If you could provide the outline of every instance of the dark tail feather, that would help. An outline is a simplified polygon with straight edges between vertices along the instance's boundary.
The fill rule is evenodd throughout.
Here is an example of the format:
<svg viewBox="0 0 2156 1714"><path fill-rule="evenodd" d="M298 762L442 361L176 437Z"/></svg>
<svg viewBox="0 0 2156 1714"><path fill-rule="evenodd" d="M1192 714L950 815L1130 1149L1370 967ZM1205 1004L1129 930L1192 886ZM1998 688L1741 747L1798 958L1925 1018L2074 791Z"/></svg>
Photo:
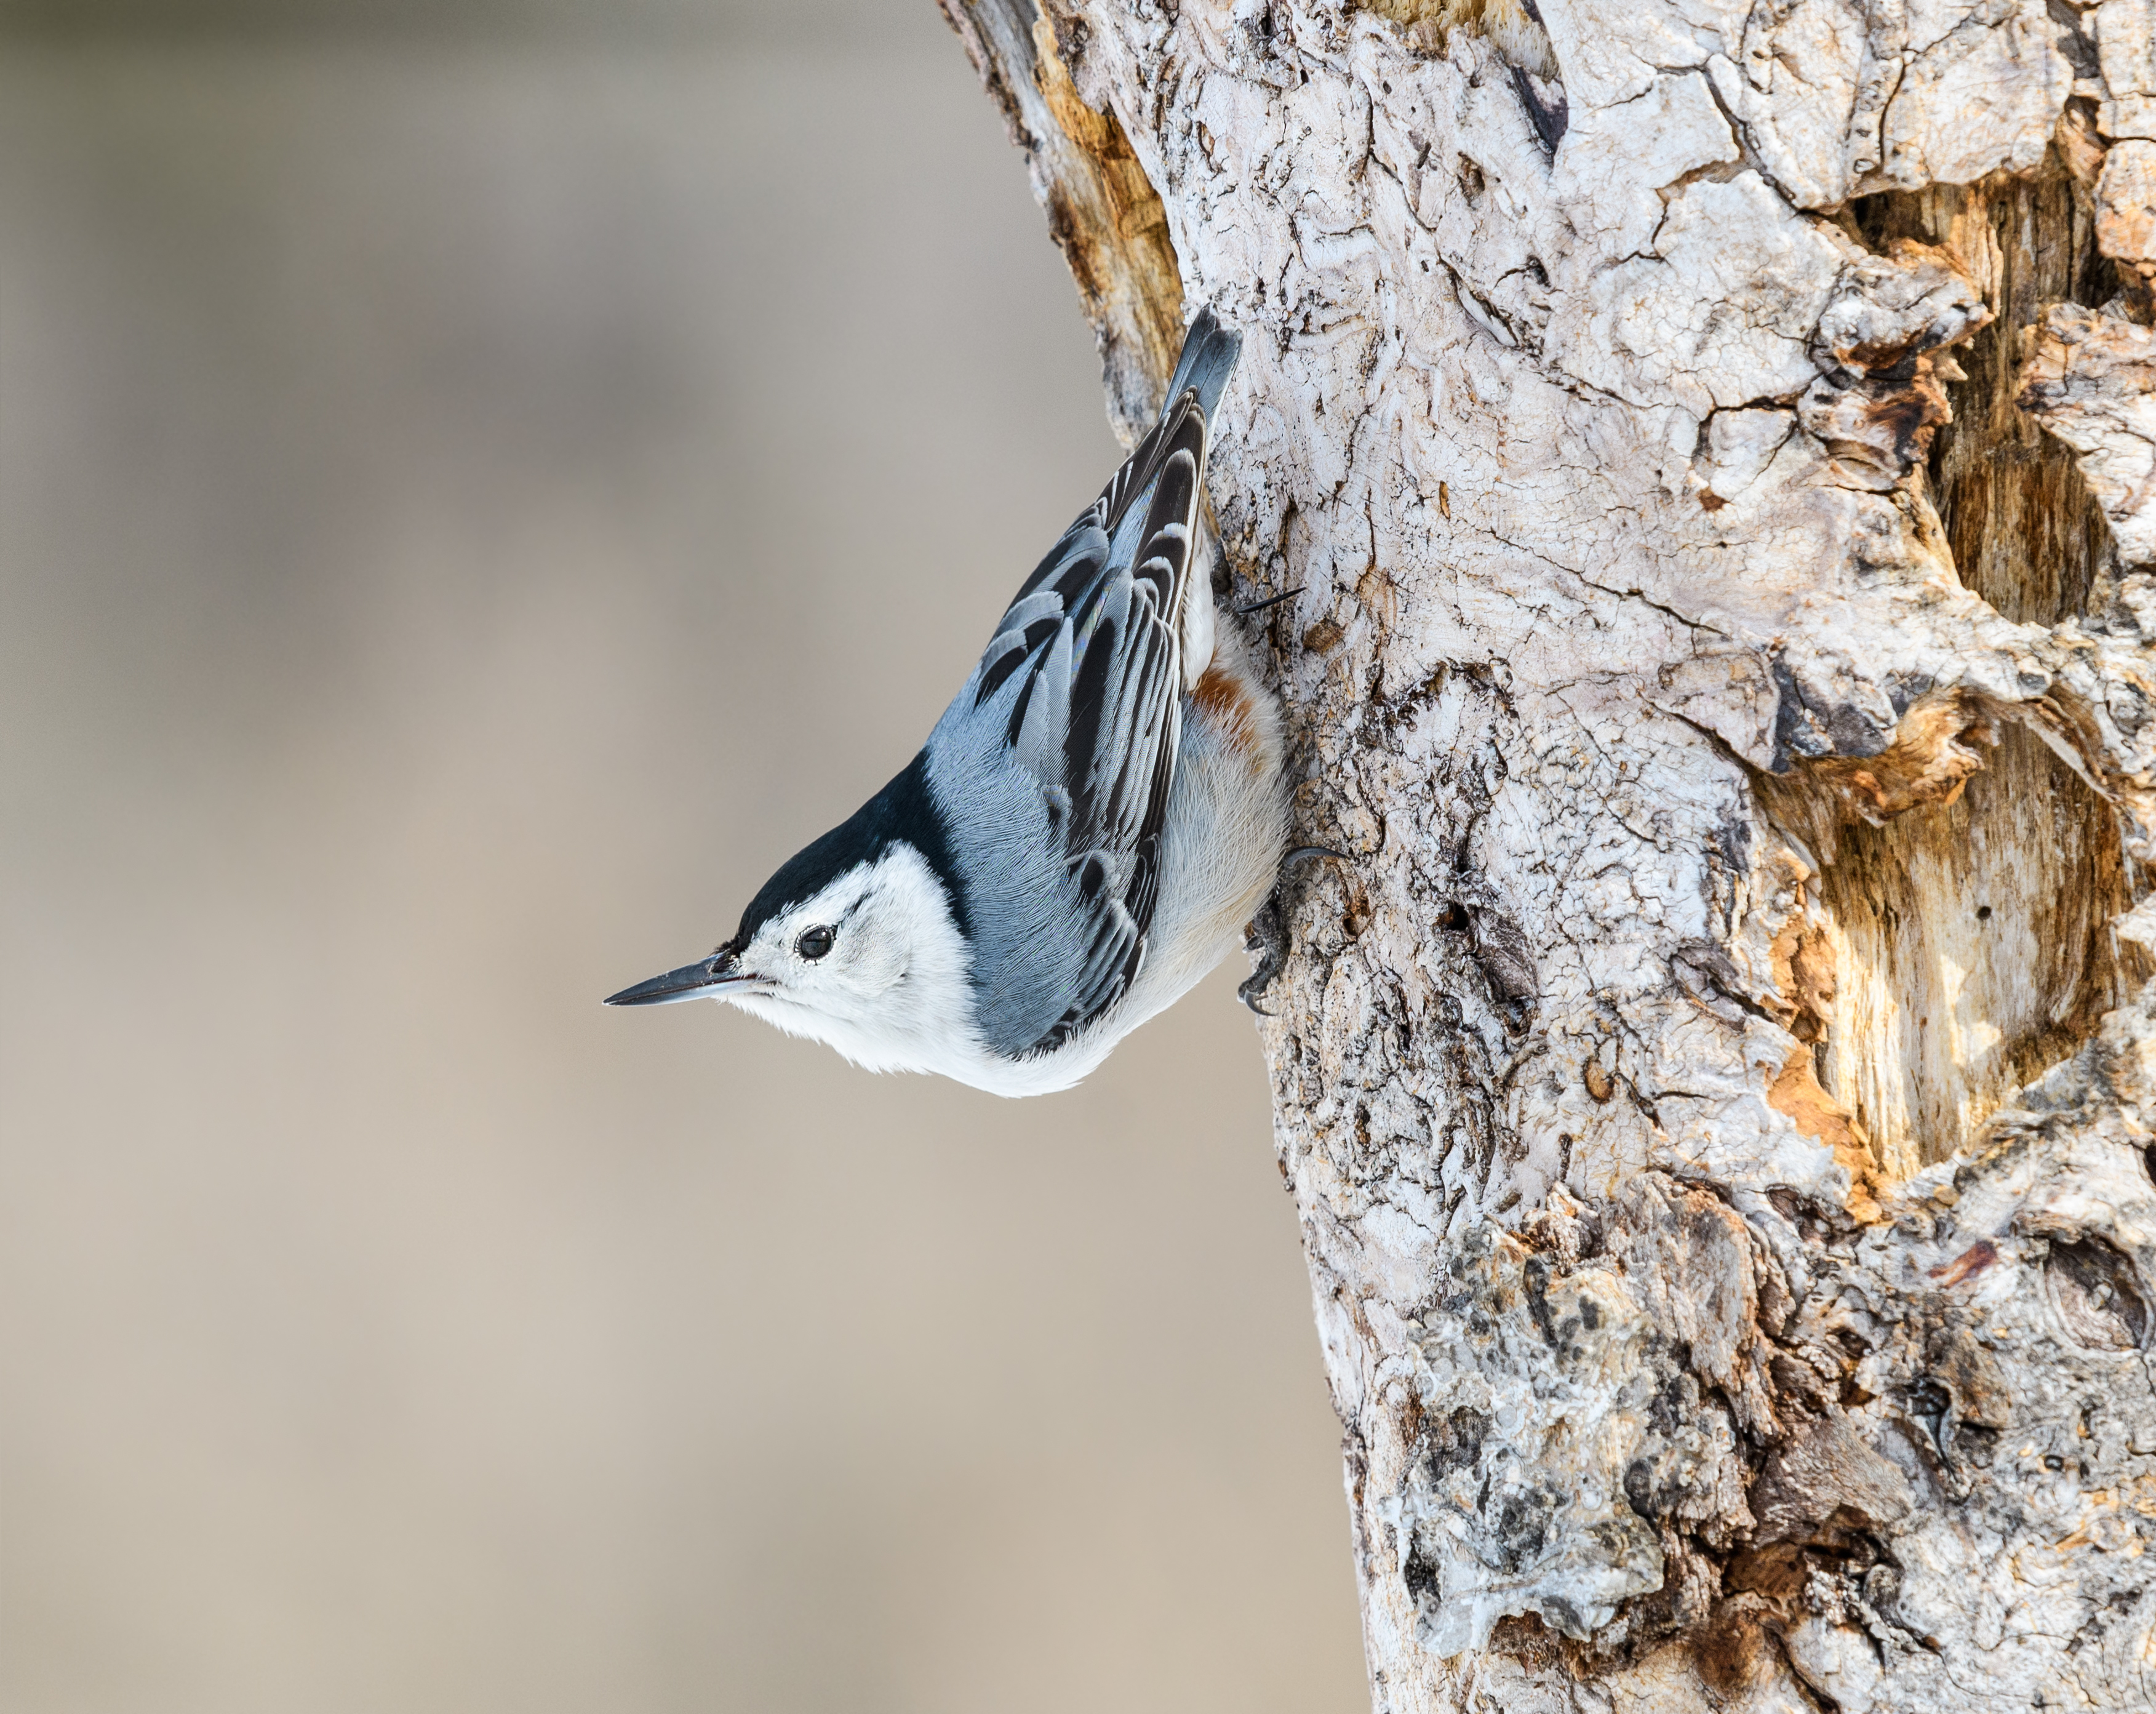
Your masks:
<svg viewBox="0 0 2156 1714"><path fill-rule="evenodd" d="M1166 405L1171 407L1188 389L1196 389L1209 425L1240 354L1241 335L1221 323L1209 307L1202 308L1189 326L1174 374L1167 393Z"/></svg>

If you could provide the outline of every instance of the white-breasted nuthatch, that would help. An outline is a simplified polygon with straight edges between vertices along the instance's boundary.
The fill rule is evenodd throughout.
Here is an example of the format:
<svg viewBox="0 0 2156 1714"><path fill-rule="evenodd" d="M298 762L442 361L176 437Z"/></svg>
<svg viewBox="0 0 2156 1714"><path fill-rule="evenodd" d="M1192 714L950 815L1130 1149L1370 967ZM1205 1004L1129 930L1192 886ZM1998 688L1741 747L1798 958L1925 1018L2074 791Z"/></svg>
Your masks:
<svg viewBox="0 0 2156 1714"><path fill-rule="evenodd" d="M1276 882L1288 826L1279 713L1235 620L1215 616L1203 487L1213 418L1241 340L1205 309L1191 323L1159 421L1019 590L972 675L911 764L857 812L783 865L747 907L736 934L708 957L613 995L612 1006L720 998L875 1070L929 1070L1005 1096L1068 1089L1098 1065L1123 1036L1173 1002L1221 961Z"/></svg>

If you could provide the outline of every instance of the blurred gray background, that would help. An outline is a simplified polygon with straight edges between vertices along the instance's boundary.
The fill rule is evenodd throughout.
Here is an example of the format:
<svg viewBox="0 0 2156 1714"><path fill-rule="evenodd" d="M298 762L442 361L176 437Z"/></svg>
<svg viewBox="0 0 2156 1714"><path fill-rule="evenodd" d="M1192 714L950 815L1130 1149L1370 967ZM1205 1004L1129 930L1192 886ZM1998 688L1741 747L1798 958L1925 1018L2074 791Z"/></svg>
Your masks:
<svg viewBox="0 0 2156 1714"><path fill-rule="evenodd" d="M1089 337L999 120L928 0L0 0L0 1706L13 1714L723 1710L928 1714L1348 1710L1364 1703L1337 1454L1291 1212L1273 1165L1261 1060L1226 970L1070 1095L1015 1104L923 1080L874 1078L716 1006L608 1013L599 996L708 949L772 867L896 771L961 680L1004 599L1113 464Z"/></svg>

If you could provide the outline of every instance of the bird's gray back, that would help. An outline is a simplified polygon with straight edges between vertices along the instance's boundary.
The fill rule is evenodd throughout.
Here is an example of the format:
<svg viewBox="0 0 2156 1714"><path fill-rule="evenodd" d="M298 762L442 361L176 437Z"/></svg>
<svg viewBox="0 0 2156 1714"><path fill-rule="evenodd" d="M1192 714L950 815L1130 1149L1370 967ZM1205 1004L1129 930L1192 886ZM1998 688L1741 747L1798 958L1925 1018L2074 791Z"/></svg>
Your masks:
<svg viewBox="0 0 2156 1714"><path fill-rule="evenodd" d="M1087 963L1088 920L1039 780L1011 754L998 720L978 718L968 687L941 721L927 747L930 789L951 831L952 861L964 891L976 1022L986 1046L1005 1057L1017 1058L1037 1048L1077 1002Z"/></svg>
<svg viewBox="0 0 2156 1714"><path fill-rule="evenodd" d="M1029 578L1005 613L972 677L932 733L926 752L931 790L946 825L972 950L976 1022L988 1047L1011 1058L1055 1050L1112 1008L1137 978L1158 894L1163 831L1182 723L1181 610L1194 564L1211 414L1240 342L1206 310L1194 321L1163 418Z"/></svg>

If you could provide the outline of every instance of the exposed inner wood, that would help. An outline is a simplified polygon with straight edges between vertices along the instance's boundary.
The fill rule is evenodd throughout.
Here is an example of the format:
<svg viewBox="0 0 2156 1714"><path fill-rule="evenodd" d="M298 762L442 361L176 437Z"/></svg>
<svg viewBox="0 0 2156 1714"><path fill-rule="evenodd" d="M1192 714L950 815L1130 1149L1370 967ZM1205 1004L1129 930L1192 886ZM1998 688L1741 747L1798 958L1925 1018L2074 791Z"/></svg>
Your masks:
<svg viewBox="0 0 2156 1714"><path fill-rule="evenodd" d="M1050 185L1046 198L1050 233L1062 250L1097 334L1111 327L1128 330L1158 389L1172 373L1183 332L1181 279L1162 204L1112 112L1099 113L1083 102L1060 54L1051 21L1041 15L1031 27L1036 50L1035 82L1060 129L1091 171Z"/></svg>
<svg viewBox="0 0 2156 1714"><path fill-rule="evenodd" d="M1028 159L1036 193L1046 211L1051 235L1065 257L1101 355L1111 423L1127 446L1149 425L1178 353L1183 327L1181 276L1162 203L1115 116L1088 107L1074 86L1050 18L1029 0L938 0Z"/></svg>
<svg viewBox="0 0 2156 1714"><path fill-rule="evenodd" d="M1471 31L1493 40L1509 62L1547 77L1553 75L1556 69L1547 36L1530 0L1359 0L1360 8L1409 27L1409 39L1425 52L1442 52L1447 37L1455 29Z"/></svg>
<svg viewBox="0 0 2156 1714"><path fill-rule="evenodd" d="M2141 949L2115 941L2107 924L2132 901L2115 819L2106 805L2024 726L2005 725L1988 761L1952 804L1912 808L1881 826L1851 825L1818 885L1835 974L1825 1039L1817 1048L1821 1085L1853 1113L1891 1181L1959 1151L2012 1092L2067 1057L2093 1032L2098 1019L2152 972Z"/></svg>
<svg viewBox="0 0 2156 1714"><path fill-rule="evenodd" d="M2069 1056L2151 970L2144 954L2111 935L2108 920L2132 904L2135 890L2112 810L2026 728L2007 723L1987 749L1979 723L1938 753L1974 752L1984 764L1964 782L1943 775L1941 793L1848 795L1809 807L1779 781L1760 782L1776 816L1812 841L1827 867L1815 885L1828 976L1813 988L1825 1016L1815 1050L1820 1086L1850 1114L1887 1183L1961 1151L2012 1092ZM1954 420L1940 430L1929 458L1930 486L1958 576L2009 620L2051 625L2082 608L2108 551L2108 528L2069 450L2017 406L2019 336L2052 301L2102 301L2117 289L2115 269L2097 253L2089 211L2056 154L2038 177L1863 197L1851 205L1848 221L1875 250L1903 237L1946 246L1983 292L1996 318L1955 353L1967 378L1948 383ZM1828 764L1866 780L1880 769L1876 762Z"/></svg>
<svg viewBox="0 0 2156 1714"><path fill-rule="evenodd" d="M2039 177L1864 197L1851 205L1854 224L1876 250L1902 236L1948 246L1982 291L1995 319L1955 352L1967 379L1948 383L1953 421L1941 429L1933 445L1929 472L1933 492L1961 581L2011 620L2051 625L2084 605L2104 551L2108 530L2070 450L2015 404L2021 330L2041 320L2046 304L2065 301L2101 306L2117 291L2116 269L2097 252L2090 212L2055 152Z"/></svg>

